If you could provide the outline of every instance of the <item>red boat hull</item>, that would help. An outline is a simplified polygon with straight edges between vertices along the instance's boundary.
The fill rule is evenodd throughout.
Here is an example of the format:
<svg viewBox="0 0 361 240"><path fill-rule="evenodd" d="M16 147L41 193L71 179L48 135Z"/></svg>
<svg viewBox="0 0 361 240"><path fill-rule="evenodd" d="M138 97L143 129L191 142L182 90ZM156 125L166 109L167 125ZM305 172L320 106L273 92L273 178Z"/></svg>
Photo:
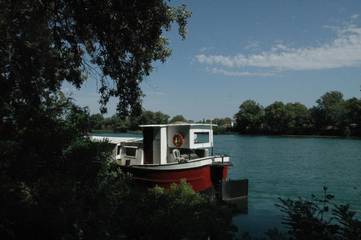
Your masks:
<svg viewBox="0 0 361 240"><path fill-rule="evenodd" d="M200 166L200 167L184 169L164 170L157 170L145 168L128 168L127 171L131 173L134 180L147 186L151 187L156 185L167 188L174 183L178 184L182 180L184 180L192 186L193 190L198 191L196 192L204 191L211 188L219 181L227 179L228 169L228 165L216 166L210 165Z"/></svg>

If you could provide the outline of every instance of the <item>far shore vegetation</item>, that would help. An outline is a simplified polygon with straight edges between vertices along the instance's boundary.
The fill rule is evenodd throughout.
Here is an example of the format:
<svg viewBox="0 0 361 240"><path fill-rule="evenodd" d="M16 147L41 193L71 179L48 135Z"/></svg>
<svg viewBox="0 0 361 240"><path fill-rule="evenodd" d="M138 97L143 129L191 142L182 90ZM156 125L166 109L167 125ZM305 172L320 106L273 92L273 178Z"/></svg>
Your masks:
<svg viewBox="0 0 361 240"><path fill-rule="evenodd" d="M277 101L265 107L253 100L247 100L240 104L239 110L232 118L228 117L224 118L206 119L199 121L188 120L180 114L173 117L161 112L143 111L139 117L134 117L122 118L117 115L110 117L105 117L101 114L92 114L89 119L90 127L93 131L102 130L117 132L135 131L139 130L139 125L146 124L162 124L180 122L186 122L209 123L215 124L214 131L216 134L223 133L236 133L254 135L304 135L327 136L344 136L361 137L361 98L356 98L344 99L343 94L338 91L332 91L324 94L316 101L316 105L310 108L298 102L292 103L285 103Z"/></svg>

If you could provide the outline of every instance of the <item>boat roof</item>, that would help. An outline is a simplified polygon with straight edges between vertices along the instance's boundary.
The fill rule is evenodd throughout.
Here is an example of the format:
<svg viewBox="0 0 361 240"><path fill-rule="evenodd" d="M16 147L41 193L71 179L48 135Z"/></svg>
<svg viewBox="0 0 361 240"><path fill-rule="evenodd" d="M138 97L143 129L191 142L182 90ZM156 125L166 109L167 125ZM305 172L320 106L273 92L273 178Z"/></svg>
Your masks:
<svg viewBox="0 0 361 240"><path fill-rule="evenodd" d="M94 141L107 141L114 144L125 143L138 142L143 140L143 138L131 137L118 137L100 136L90 136L90 139Z"/></svg>
<svg viewBox="0 0 361 240"><path fill-rule="evenodd" d="M139 126L143 128L150 127L160 127L177 126L211 126L209 127L213 126L217 126L216 124L212 124L198 123L174 123L170 124L153 124L145 125L141 125Z"/></svg>

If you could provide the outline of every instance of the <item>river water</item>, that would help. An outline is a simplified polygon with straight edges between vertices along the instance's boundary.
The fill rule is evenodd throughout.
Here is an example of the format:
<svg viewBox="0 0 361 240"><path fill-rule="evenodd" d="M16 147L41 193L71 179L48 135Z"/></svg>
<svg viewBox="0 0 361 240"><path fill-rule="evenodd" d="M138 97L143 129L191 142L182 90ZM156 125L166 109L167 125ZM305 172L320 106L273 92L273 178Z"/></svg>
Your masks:
<svg viewBox="0 0 361 240"><path fill-rule="evenodd" d="M241 229L247 229L250 233L257 234L273 227L281 227L281 214L275 204L279 202L278 198L295 198L300 197L311 198L311 194L321 196L323 186L328 186L328 193L335 194L335 203L350 204L360 218L361 212L361 140L355 139L300 137L279 137L257 136L223 135L216 135L215 140L216 152L230 154L233 164L230 173L230 178L236 179L243 178L249 178L248 214L239 215L234 218L234 223Z"/></svg>
<svg viewBox="0 0 361 240"><path fill-rule="evenodd" d="M281 214L275 204L279 202L278 198L294 198L301 197L310 198L312 194L321 195L323 186L328 186L328 193L335 194L335 203L350 204L360 217L361 211L361 139L327 138L305 137L284 137L225 135L214 135L215 153L222 153L230 155L233 165L228 176L232 179L249 178L248 213L235 216L234 223L240 228L248 231L254 235L258 235L268 229L281 226ZM141 136L130 134L121 134L117 136Z"/></svg>

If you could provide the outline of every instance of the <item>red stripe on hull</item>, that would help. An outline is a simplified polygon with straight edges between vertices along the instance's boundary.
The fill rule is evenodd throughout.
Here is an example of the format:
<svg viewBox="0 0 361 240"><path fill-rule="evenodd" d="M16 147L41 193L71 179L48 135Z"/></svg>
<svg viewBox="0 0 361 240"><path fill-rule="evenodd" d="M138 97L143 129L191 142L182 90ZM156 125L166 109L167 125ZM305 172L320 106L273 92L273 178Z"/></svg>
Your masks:
<svg viewBox="0 0 361 240"><path fill-rule="evenodd" d="M151 187L156 185L167 188L173 183L180 183L180 181L184 179L188 183L191 185L194 191L203 191L213 187L211 165L207 165L201 167L188 169L178 170L152 170L144 168L128 168L129 171L133 176L135 180L144 184ZM224 166L223 170L222 179L226 179L228 171L227 172L228 166Z"/></svg>

